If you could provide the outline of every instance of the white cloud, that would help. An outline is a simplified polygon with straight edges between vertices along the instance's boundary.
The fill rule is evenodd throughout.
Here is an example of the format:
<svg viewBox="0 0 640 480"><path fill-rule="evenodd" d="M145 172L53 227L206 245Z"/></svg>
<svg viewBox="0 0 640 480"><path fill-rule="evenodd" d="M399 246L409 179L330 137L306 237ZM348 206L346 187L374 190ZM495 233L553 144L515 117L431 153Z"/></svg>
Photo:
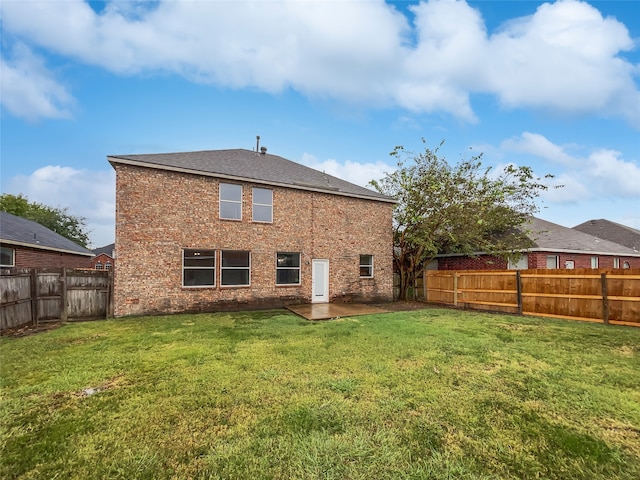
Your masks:
<svg viewBox="0 0 640 480"><path fill-rule="evenodd" d="M300 162L309 167L350 182L364 187L371 188L368 184L370 180L379 180L384 177L385 173L395 169L381 161L365 163L361 163L350 161L339 162L334 159L328 159L324 161L320 161L313 155L304 152Z"/></svg>
<svg viewBox="0 0 640 480"><path fill-rule="evenodd" d="M506 108L535 108L571 114L594 114L622 117L640 128L639 92L635 82L636 68L618 54L635 48L626 26L612 18L604 18L596 8L576 0L565 0L541 5L533 15L513 20L494 33L488 32L480 13L461 0L430 0L411 7L414 23L384 1L348 2L222 2L210 1L188 2L166 1L148 3L111 2L98 14L81 0L59 2L4 2L0 4L5 38L32 43L55 53L126 75L161 71L175 73L194 81L234 88L254 87L271 93L291 88L305 94L379 106L397 106L415 112L442 111L470 122L477 121L470 100L473 93L495 95Z"/></svg>
<svg viewBox="0 0 640 480"><path fill-rule="evenodd" d="M533 155L552 162L570 166L576 164L576 159L571 156L564 151L563 147L554 144L547 139L543 135L527 132L523 132L520 137L505 140L501 145L501 149L508 151Z"/></svg>
<svg viewBox="0 0 640 480"><path fill-rule="evenodd" d="M596 185L598 191L610 195L640 199L640 167L638 164L626 161L621 158L621 153L613 150L601 149L590 154L586 164L586 174L591 177Z"/></svg>
<svg viewBox="0 0 640 480"><path fill-rule="evenodd" d="M528 132L524 132L520 137L508 139L502 142L500 148L508 158L513 152L525 155L533 159L538 158L562 168L549 185L563 185L562 188L550 189L542 197L556 204L577 202L598 198L619 199L634 202L640 216L640 166L636 160L624 160L620 152L607 149L598 149L590 152L584 157L573 155L567 152L568 147L555 144L542 135Z"/></svg>
<svg viewBox="0 0 640 480"><path fill-rule="evenodd" d="M540 6L534 15L516 20L506 25L503 30L491 37L486 59L489 63L485 71L488 88L494 91L507 107L537 107L570 113L603 112L620 115L640 127L640 115L633 105L637 106L640 96L633 78L634 66L618 57L619 52L634 49L634 44L625 26L613 18L603 18L599 11L586 3L572 0L564 0L552 4L546 3Z"/></svg>
<svg viewBox="0 0 640 480"><path fill-rule="evenodd" d="M3 107L14 115L32 121L41 118L69 118L75 101L68 89L55 79L54 75L46 67L42 58L38 57L24 44L19 43L14 46L11 58L0 55L0 70L2 74L2 80L0 84L0 100Z"/></svg>
<svg viewBox="0 0 640 480"><path fill-rule="evenodd" d="M54 166L50 165L38 169L28 176L20 175L10 179L7 183L6 193L23 194L31 201L40 203L53 207L68 208L68 213L75 216L86 218L92 246L97 247L112 243L115 237L115 172L111 170L102 171L78 170L70 167Z"/></svg>

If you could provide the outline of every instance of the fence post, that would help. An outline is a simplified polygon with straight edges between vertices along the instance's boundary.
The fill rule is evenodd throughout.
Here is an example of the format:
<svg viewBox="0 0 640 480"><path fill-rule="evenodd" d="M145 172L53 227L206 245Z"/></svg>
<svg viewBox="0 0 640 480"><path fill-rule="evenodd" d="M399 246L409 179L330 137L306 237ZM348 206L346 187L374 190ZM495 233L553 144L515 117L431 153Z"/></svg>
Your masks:
<svg viewBox="0 0 640 480"><path fill-rule="evenodd" d="M423 270L423 284L424 302L427 302L427 270Z"/></svg>
<svg viewBox="0 0 640 480"><path fill-rule="evenodd" d="M606 272L601 274L602 298L603 305L602 308L603 321L605 324L609 324L609 315L608 294Z"/></svg>
<svg viewBox="0 0 640 480"><path fill-rule="evenodd" d="M523 312L522 295L522 290L521 275L520 270L516 271L517 294L517 296L518 312L521 316Z"/></svg>
<svg viewBox="0 0 640 480"><path fill-rule="evenodd" d="M65 323L68 319L68 315L67 296L68 293L67 288L67 269L62 267L61 291L61 321Z"/></svg>
<svg viewBox="0 0 640 480"><path fill-rule="evenodd" d="M36 268L32 268L30 272L31 303L31 307L32 325L37 326L38 324L38 277Z"/></svg>
<svg viewBox="0 0 640 480"><path fill-rule="evenodd" d="M454 279L453 277L454 283L453 287L454 293L454 306L457 307L458 305L458 276L457 271L454 271Z"/></svg>

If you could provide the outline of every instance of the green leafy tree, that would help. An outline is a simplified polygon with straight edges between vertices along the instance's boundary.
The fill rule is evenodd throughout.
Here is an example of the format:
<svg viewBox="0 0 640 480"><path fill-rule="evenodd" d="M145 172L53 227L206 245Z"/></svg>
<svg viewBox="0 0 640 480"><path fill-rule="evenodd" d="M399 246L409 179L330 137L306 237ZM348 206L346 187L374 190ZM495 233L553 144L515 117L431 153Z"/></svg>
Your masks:
<svg viewBox="0 0 640 480"><path fill-rule="evenodd" d="M548 188L530 167L508 165L499 173L493 173L491 167L483 167L481 162L482 154L461 160L455 165L451 165L438 153L442 143L436 149L430 149L423 138L424 151L417 154L405 151L403 146L398 146L389 154L397 159L398 168L378 181L372 181L371 185L379 191L398 200L393 216L394 238L394 263L400 275L400 299L407 299L408 292L427 266L438 254L455 253L473 255L482 252L506 259L519 257L522 250L531 246L526 225L531 216L538 211L537 200L540 193Z"/></svg>
<svg viewBox="0 0 640 480"><path fill-rule="evenodd" d="M29 201L27 197L22 195L0 194L0 210L34 221L67 238L82 246L87 247L89 240L89 234L87 231L86 219L69 214L68 208L54 208L38 203Z"/></svg>

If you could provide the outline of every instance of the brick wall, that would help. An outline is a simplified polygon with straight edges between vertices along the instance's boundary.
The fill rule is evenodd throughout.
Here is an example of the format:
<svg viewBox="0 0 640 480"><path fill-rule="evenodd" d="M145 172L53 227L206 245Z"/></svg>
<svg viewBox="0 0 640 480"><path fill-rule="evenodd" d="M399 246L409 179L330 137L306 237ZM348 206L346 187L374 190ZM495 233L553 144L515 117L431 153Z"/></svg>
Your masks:
<svg viewBox="0 0 640 480"><path fill-rule="evenodd" d="M103 270L107 270L115 268L115 260L110 256L104 253L102 253L93 257L91 261L91 268L96 269ZM99 262L100 264L100 268L97 268ZM108 264L110 266L107 268Z"/></svg>
<svg viewBox="0 0 640 480"><path fill-rule="evenodd" d="M14 254L15 268L37 268L44 267L67 268L91 268L91 257L39 249L13 245L3 244L4 247L10 248L14 249Z"/></svg>
<svg viewBox="0 0 640 480"><path fill-rule="evenodd" d="M446 257L438 259L438 270L501 270L507 268L507 262L504 260L496 257L484 255L486 256L470 257Z"/></svg>
<svg viewBox="0 0 640 480"><path fill-rule="evenodd" d="M135 314L281 306L288 303L309 302L311 298L311 259L329 259L329 293L331 301L385 301L392 299L392 233L391 224L392 204L307 191L259 185L273 190L273 223L252 223L251 183L243 184L242 221L219 220L218 179L209 177L116 164L116 248L118 252L118 267L115 271L114 299L116 316ZM184 248L227 250L246 250L251 252L251 287L221 287L219 280L219 255L216 287L182 288L182 252ZM301 284L294 286L275 286L275 265L277 252L301 252ZM374 278L359 278L360 253L374 255Z"/></svg>
<svg viewBox="0 0 640 480"><path fill-rule="evenodd" d="M598 264L597 268L614 268L614 259L618 257L620 268L623 268L624 262L628 262L630 268L640 268L640 257L629 257L613 255L602 255L580 254L549 252L537 252L529 254L529 268L533 269L538 268L547 268L547 255L557 255L559 258L559 268L566 268L567 262L574 262L574 268L592 268L591 260L593 256L598 258Z"/></svg>
<svg viewBox="0 0 640 480"><path fill-rule="evenodd" d="M528 268L533 269L547 269L547 255L557 255L559 258L559 268L566 268L567 262L574 262L574 268L592 268L591 261L591 257L598 256L598 268L614 268L614 258L619 258L619 268L623 268L625 262L628 262L630 268L640 268L640 257L633 257L581 254L575 254L551 252L533 252L528 254ZM469 257L447 257L438 259L438 270L484 270L507 269L507 262L498 258L487 256L480 256L475 258Z"/></svg>

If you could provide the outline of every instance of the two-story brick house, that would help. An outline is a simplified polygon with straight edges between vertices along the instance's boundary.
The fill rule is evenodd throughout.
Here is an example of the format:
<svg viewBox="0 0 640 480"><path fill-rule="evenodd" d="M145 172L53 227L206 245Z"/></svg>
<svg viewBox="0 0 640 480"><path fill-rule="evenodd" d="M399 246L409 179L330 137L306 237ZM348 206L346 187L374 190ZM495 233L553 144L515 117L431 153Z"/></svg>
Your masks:
<svg viewBox="0 0 640 480"><path fill-rule="evenodd" d="M239 149L180 153L108 156L116 172L116 249L118 253L118 267L115 271L114 306L116 316L187 311L208 311L232 308L259 308L306 302L353 301L391 301L393 288L392 253L392 211L394 200L378 193L274 155Z"/></svg>

